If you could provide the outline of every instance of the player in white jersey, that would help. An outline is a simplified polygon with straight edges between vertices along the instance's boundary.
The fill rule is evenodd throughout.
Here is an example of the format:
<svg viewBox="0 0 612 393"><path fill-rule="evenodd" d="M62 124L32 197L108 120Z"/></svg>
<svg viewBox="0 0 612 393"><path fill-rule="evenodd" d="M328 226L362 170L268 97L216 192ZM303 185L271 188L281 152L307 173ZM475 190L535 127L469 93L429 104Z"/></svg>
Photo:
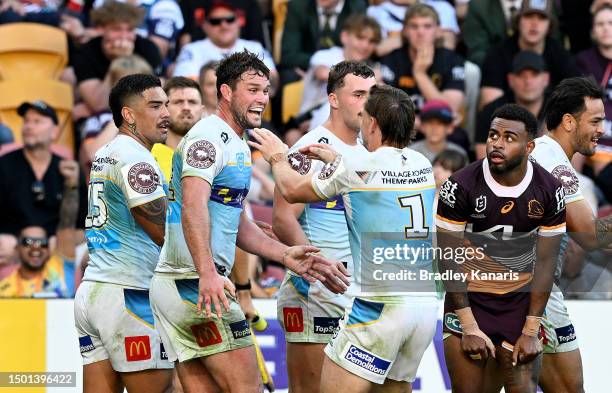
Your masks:
<svg viewBox="0 0 612 393"><path fill-rule="evenodd" d="M286 148L274 134L264 129L254 129L253 135L257 142L251 142L271 164L277 187L288 202L308 202L323 201L342 194L349 231L349 238L353 261L355 296L345 313L340 328L326 348L319 393L349 392L401 392L410 391L421 357L434 336L437 318L437 302L434 281L402 277L403 273L432 272L432 259L423 254L413 259L400 250L413 249L430 249L432 245L429 230L433 225L433 204L435 185L431 164L424 156L408 148L414 125L414 106L408 95L398 89L387 86L373 86L363 111L361 128L364 144L368 151L356 160L346 160L327 145L319 144L303 147L300 151L327 163L320 172L307 176L298 175L285 160Z"/></svg>
<svg viewBox="0 0 612 393"><path fill-rule="evenodd" d="M135 74L121 79L111 91L109 101L115 124L119 129L119 135L96 153L91 170L89 188L89 206L86 221L86 231L90 260L75 298L75 320L83 362L83 378L84 392L122 392L124 387L130 392L164 392L170 385L172 364L167 359L159 335L155 329L153 316L149 301L149 284L164 240L166 201L162 174L150 151L154 143L165 142L169 125L168 100L159 80L155 76Z"/></svg>
<svg viewBox="0 0 612 393"><path fill-rule="evenodd" d="M269 70L255 54L245 51L226 56L217 69L218 112L198 122L185 136L174 153L165 242L151 285L151 300L156 322L171 361L178 361L176 366L182 385L186 391L198 391L203 388L226 392L260 392L262 387L247 321L236 300L233 286L227 278L233 267L236 245L248 252L281 262L310 281L319 278L333 291L344 292L349 281L341 271L347 272L340 262L331 263L321 257L308 254L319 250L312 246L288 247L266 235L255 223L248 219L242 209L242 203L249 189L251 170L251 156L248 146L242 138L245 129L259 126L269 96Z"/></svg>
<svg viewBox="0 0 612 393"><path fill-rule="evenodd" d="M351 288L343 295L332 294L320 283L310 284L290 271L280 287L277 303L278 318L284 330L287 343L286 358L290 392L295 393L318 391L321 369L324 358L323 348L331 339L349 301ZM297 150L302 147L317 143L328 144L347 160L360 158L367 151L358 140L361 115L369 90L375 83L374 72L365 64L352 61L342 61L331 68L328 83L330 117L325 123L311 130L294 145L289 152L288 160L294 170L303 175L310 175L321 170L323 162L310 159ZM273 217L273 229L280 240L289 245L310 244L320 248L323 256L342 261L352 270L352 259L342 197L338 196L329 200L303 204L289 204L276 188Z"/></svg>
<svg viewBox="0 0 612 393"><path fill-rule="evenodd" d="M612 217L597 218L593 216L592 210L581 194L579 180L570 161L576 152L591 157L595 152L598 140L603 134L603 124L605 117L603 99L605 94L593 78L579 77L565 79L555 89L548 100L545 118L549 133L535 140L536 144L531 156L535 160L563 184L566 199L567 229L572 238L584 249L589 251L609 246L612 242ZM562 292L556 287L551 294L545 313L543 324L545 331L544 355L540 381L540 385L546 393L553 392L583 392L583 382L581 358L575 331L564 303ZM559 263L555 276L556 280L561 276L562 265Z"/></svg>

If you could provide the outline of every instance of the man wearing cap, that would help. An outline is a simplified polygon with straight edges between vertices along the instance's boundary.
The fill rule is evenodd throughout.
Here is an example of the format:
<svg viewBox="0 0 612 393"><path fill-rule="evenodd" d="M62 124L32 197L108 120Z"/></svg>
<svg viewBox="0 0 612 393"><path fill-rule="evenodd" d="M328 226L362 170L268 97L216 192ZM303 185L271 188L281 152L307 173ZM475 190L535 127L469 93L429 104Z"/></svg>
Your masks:
<svg viewBox="0 0 612 393"><path fill-rule="evenodd" d="M522 50L530 50L542 56L548 68L550 75L550 89L554 88L562 79L578 75L578 70L571 55L559 42L548 36L552 22L552 0L524 0L517 20L517 33L489 49L482 67L481 93L481 108L505 94L512 98L513 93L509 85L507 75L511 73L513 59L516 54Z"/></svg>
<svg viewBox="0 0 612 393"><path fill-rule="evenodd" d="M74 166L78 166L75 161L64 159L51 151L51 144L59 132L57 115L54 109L43 101L24 102L17 110L24 120L22 131L23 148L14 151L0 157L0 228L0 233L18 234L24 223L36 223L43 227L49 237L54 235L59 223L62 219L60 205L67 192L78 187L79 198L77 198L79 212L77 221L81 229L86 215L87 197L83 178L79 175L77 184L65 180L74 170Z"/></svg>
<svg viewBox="0 0 612 393"><path fill-rule="evenodd" d="M468 158L466 151L460 146L446 139L453 131L453 113L449 105L443 100L431 100L426 103L421 110L420 119L421 123L420 128L421 132L425 135L425 138L412 144L411 148L424 155L432 163L438 154L445 150L451 150L456 151L463 155L467 162Z"/></svg>
<svg viewBox="0 0 612 393"><path fill-rule="evenodd" d="M235 52L239 52L245 49L260 56L267 67L271 70L270 79L272 87L278 86L278 76L274 62L269 52L259 42L240 39L240 24L236 8L229 1L216 0L211 2L205 10L205 18L202 27L208 38L185 45L182 49L177 59L176 66L173 72L173 76L183 76L192 78L197 80L201 67L211 61L220 61L227 55Z"/></svg>
<svg viewBox="0 0 612 393"><path fill-rule="evenodd" d="M532 51L521 51L513 57L511 72L507 76L508 84L513 94L501 96L488 104L479 112L476 125L475 143L476 158L481 159L485 157L486 153L486 143L488 136L491 117L495 110L504 105L510 103L515 103L527 109L535 116L538 121L538 130L542 132L544 118L545 92L549 84L550 76L547 66L542 56Z"/></svg>

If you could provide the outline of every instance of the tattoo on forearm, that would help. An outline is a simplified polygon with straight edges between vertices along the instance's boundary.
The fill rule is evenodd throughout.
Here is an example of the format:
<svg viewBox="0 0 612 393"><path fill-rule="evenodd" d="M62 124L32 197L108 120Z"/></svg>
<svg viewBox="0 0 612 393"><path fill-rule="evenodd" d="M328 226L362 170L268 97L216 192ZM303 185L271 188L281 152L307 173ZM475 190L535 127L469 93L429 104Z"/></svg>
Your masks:
<svg viewBox="0 0 612 393"><path fill-rule="evenodd" d="M76 224L78 213L79 201L79 197L78 188L73 188L71 189L65 189L60 207L58 229L65 229L74 228Z"/></svg>
<svg viewBox="0 0 612 393"><path fill-rule="evenodd" d="M164 227L166 218L166 206L167 204L165 198L160 198L145 204L137 207L133 209L134 213L144 218L151 223L160 226Z"/></svg>
<svg viewBox="0 0 612 393"><path fill-rule="evenodd" d="M612 215L606 217L595 219L596 227L596 234L598 245L602 247L612 244Z"/></svg>

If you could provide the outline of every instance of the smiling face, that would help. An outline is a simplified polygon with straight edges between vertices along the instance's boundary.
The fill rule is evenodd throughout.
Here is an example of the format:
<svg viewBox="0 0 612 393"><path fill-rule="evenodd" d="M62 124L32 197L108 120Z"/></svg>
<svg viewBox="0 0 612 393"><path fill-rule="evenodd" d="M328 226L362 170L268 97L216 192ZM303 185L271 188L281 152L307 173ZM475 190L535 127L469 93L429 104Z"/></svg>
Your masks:
<svg viewBox="0 0 612 393"><path fill-rule="evenodd" d="M533 143L530 139L523 122L514 120L508 120L496 117L492 121L486 145L487 159L490 168L493 173L502 174L509 172L526 163L528 155L533 147Z"/></svg>
<svg viewBox="0 0 612 393"><path fill-rule="evenodd" d="M576 120L572 123L576 126L572 132L572 148L576 151L586 156L590 156L594 155L599 139L604 133L603 124L605 117L604 105L602 99L594 99L587 97L585 100L585 110L578 116L573 118Z"/></svg>
<svg viewBox="0 0 612 393"><path fill-rule="evenodd" d="M46 232L42 227L32 226L23 229L20 234L17 250L23 267L30 270L37 271L42 270L50 256L48 239Z"/></svg>
<svg viewBox="0 0 612 393"><path fill-rule="evenodd" d="M166 94L161 87L155 87L146 90L139 96L133 97L130 101L128 106L132 113L136 125L136 129L146 140L147 144L165 143L170 125L170 115L168 109L168 99Z"/></svg>
<svg viewBox="0 0 612 393"><path fill-rule="evenodd" d="M177 88L169 91L169 98L168 109L170 116L170 127L171 131L183 137L192 127L195 123L201 119L204 108L202 104L201 96L197 89L193 88Z"/></svg>
<svg viewBox="0 0 612 393"><path fill-rule="evenodd" d="M239 126L243 129L249 129L256 128L261 126L263 112L269 100L269 95L270 83L268 78L264 75L253 70L250 70L243 73L231 93L230 100L230 110L232 115Z"/></svg>

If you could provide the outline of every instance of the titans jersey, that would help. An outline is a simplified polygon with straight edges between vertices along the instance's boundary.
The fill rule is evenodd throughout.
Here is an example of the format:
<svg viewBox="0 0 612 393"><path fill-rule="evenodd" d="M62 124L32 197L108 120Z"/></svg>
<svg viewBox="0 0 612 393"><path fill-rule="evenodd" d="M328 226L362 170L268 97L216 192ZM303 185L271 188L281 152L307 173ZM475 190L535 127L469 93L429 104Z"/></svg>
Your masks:
<svg viewBox="0 0 612 393"><path fill-rule="evenodd" d="M150 238L132 216L130 209L166 196L163 186L163 177L159 168L151 153L134 139L125 135L120 135L98 151L92 164L89 187L88 214L86 221L86 232L90 261L84 275L84 280L110 283L144 289L148 288L161 249Z"/></svg>
<svg viewBox="0 0 612 393"><path fill-rule="evenodd" d="M526 174L520 183L511 187L500 185L492 176L489 168L488 161L484 159L473 163L454 174L440 188L436 225L449 231L466 232L466 240L470 242L470 246L466 245L463 249L470 247L474 252L461 256L466 260L460 266L462 272L467 273L468 291L503 294L518 290L531 282L536 255L537 236L553 236L565 232L565 199L562 185L542 167L535 163L528 162Z"/></svg>
<svg viewBox="0 0 612 393"><path fill-rule="evenodd" d="M401 149L382 147L372 153L361 155L359 162L344 161L344 156L325 166L311 178L314 191L322 198L327 199L342 195L349 232L349 239L354 265L353 275L356 283L356 293L362 297L397 296L422 294L431 295L435 290L433 281L418 282L404 275L404 280L393 281L382 273L402 273L406 270L415 267L421 270L431 269L433 259L422 256L398 255L395 249L427 249L432 247L431 234L435 188L432 166L423 155L408 148Z"/></svg>
<svg viewBox="0 0 612 393"><path fill-rule="evenodd" d="M251 175L251 157L249 148L245 141L239 137L231 127L215 114L199 121L180 142L173 156L172 177L170 184L165 241L156 272L178 274L185 278L197 278L193 260L186 244L181 222L182 206L182 189L181 180L186 177L198 177L208 182L212 186L208 207L210 226L210 247L217 271L227 276L231 272L234 262L237 233L244 200L249 190Z"/></svg>
<svg viewBox="0 0 612 393"><path fill-rule="evenodd" d="M306 236L313 245L321 249L321 253L326 257L347 263L350 272L352 269L352 258L349 243L348 229L344 211L344 203L342 197L338 195L326 201L310 203L306 205L298 220ZM292 148L288 157L289 162L294 170L303 175L311 174L320 171L323 166L321 161L308 159L305 155L298 152L299 148L312 144L319 143L329 144L332 148L342 155L344 160L355 161L367 154L367 150L359 143L353 146L345 144L329 130L322 126L318 126L300 139Z"/></svg>

